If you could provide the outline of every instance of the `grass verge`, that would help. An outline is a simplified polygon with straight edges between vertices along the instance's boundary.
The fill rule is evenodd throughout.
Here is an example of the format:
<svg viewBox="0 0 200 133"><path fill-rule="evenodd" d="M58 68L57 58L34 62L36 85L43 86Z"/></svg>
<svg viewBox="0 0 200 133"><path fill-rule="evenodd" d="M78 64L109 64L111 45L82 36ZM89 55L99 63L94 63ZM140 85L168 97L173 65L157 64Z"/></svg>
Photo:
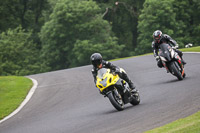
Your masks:
<svg viewBox="0 0 200 133"><path fill-rule="evenodd" d="M183 52L200 52L200 46L195 47L187 48L179 49Z"/></svg>
<svg viewBox="0 0 200 133"><path fill-rule="evenodd" d="M185 52L200 52L200 46L196 46L198 47L184 48L180 49L180 51ZM128 57L120 58L109 60L110 61L115 61L129 58L141 56L148 55L153 55L153 51L152 53L149 53L141 55Z"/></svg>
<svg viewBox="0 0 200 133"><path fill-rule="evenodd" d="M33 84L31 80L25 77L17 76L0 76L0 120L2 119L14 111L22 102L25 98L26 96Z"/></svg>
<svg viewBox="0 0 200 133"><path fill-rule="evenodd" d="M200 133L200 112L198 112L194 114L185 118L177 120L171 123L167 124L164 126L150 130L144 133Z"/></svg>

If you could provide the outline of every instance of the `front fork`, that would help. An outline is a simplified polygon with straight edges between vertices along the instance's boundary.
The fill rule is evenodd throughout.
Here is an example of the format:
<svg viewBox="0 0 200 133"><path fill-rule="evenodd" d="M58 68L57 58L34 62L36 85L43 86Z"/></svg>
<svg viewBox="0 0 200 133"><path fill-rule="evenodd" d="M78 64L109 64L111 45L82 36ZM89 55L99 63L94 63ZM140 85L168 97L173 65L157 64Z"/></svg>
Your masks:
<svg viewBox="0 0 200 133"><path fill-rule="evenodd" d="M182 73L181 73L183 77L184 73L184 66L182 62L182 60L177 54L176 58L182 70Z"/></svg>

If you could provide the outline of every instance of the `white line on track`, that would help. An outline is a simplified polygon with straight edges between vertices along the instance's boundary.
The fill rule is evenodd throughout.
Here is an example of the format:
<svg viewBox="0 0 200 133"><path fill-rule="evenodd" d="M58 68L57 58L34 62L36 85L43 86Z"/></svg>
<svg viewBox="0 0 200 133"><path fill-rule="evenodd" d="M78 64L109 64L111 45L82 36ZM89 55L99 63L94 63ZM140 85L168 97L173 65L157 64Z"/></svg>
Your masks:
<svg viewBox="0 0 200 133"><path fill-rule="evenodd" d="M0 120L0 124L1 123L10 118L19 112L25 105L30 99L35 91L38 85L38 82L34 79L27 77L32 80L33 84L33 86L30 90L28 94L24 100L16 110L14 111L9 115L4 118L5 119Z"/></svg>

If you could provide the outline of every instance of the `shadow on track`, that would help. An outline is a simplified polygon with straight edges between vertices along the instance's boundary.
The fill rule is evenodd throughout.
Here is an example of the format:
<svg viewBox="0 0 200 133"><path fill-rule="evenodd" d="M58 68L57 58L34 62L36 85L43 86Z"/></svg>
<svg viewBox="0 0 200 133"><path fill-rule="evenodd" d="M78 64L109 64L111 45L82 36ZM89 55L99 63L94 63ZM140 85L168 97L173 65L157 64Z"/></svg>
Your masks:
<svg viewBox="0 0 200 133"><path fill-rule="evenodd" d="M138 105L133 106L133 105L130 104L130 105L125 106L123 111L118 111L114 108L110 110L108 110L97 114L104 115L106 115L111 114L125 112L130 110L134 110L134 108L137 108L135 107L140 106L140 104Z"/></svg>
<svg viewBox="0 0 200 133"><path fill-rule="evenodd" d="M192 78L190 77L185 77L183 80L173 79L161 82L155 83L159 85L163 84L167 84L172 83L181 82Z"/></svg>

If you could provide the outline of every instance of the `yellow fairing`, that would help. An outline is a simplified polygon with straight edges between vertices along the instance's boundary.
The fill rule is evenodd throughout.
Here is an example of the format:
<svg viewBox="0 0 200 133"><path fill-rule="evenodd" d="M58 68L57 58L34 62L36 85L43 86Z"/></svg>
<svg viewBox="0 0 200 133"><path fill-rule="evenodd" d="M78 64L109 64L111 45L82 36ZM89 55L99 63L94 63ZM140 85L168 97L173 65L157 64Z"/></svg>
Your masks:
<svg viewBox="0 0 200 133"><path fill-rule="evenodd" d="M104 68L103 68L99 70L97 76L97 80L96 85L100 90L101 92L108 87L112 85L117 84L115 83L119 80L119 76L117 74L115 75L112 73L110 73L110 69Z"/></svg>

